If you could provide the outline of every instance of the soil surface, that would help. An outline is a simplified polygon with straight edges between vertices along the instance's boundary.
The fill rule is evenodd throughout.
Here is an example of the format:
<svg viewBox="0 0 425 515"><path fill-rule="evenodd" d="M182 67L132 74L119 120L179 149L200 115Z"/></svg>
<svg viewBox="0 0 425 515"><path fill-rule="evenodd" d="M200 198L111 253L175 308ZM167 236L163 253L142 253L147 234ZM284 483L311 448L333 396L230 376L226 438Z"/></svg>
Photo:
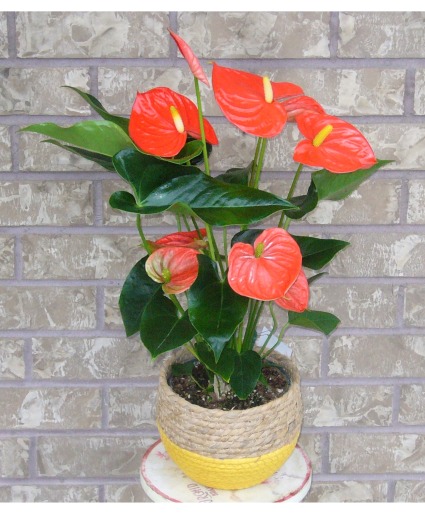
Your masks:
<svg viewBox="0 0 425 515"><path fill-rule="evenodd" d="M289 389L290 384L287 376L280 368L273 366L265 366L262 370L263 375L267 382L268 386L259 381L256 387L250 395L244 400L240 399L232 392L228 392L218 399L211 387L209 388L208 375L204 367L201 363L197 362L194 367L191 375L170 376L169 380L169 384L173 391L192 404L211 409L234 410L243 410L268 403L272 400L281 396Z"/></svg>

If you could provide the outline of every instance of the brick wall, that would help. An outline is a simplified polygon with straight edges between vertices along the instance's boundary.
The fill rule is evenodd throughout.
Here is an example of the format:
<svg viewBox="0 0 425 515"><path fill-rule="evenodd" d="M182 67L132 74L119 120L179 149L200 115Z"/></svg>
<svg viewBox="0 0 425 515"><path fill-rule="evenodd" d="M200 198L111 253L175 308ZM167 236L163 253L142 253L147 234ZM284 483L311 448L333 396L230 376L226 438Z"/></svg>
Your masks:
<svg viewBox="0 0 425 515"><path fill-rule="evenodd" d="M299 234L338 237L352 242L313 289L311 306L337 313L343 323L329 339L308 331L292 330L288 337L302 371L305 417L301 442L313 461L314 479L308 501L425 501L425 493L425 53L425 13L333 13L103 12L88 13L0 12L0 387L0 501L145 501L138 479L138 467L143 450L157 438L153 409L157 370L136 338L126 339L116 304L123 278L140 255L133 217L108 208L108 196L123 183L113 175L51 145L42 144L36 135L17 132L20 127L45 120L68 125L93 115L77 95L59 86L66 84L92 91L113 113L128 115L136 91L164 84L194 98L191 77L166 31L168 26L181 33L208 67L208 60L298 83L328 111L356 124L366 134L379 158L395 160L344 202L325 202L292 230ZM203 89L207 112L222 142L211 162L215 172L248 162L253 154L254 139L232 129ZM292 124L284 137L272 143L263 185L283 194L292 176L291 148L299 134ZM149 219L148 233L153 236L175 229L173 217L166 214Z"/></svg>

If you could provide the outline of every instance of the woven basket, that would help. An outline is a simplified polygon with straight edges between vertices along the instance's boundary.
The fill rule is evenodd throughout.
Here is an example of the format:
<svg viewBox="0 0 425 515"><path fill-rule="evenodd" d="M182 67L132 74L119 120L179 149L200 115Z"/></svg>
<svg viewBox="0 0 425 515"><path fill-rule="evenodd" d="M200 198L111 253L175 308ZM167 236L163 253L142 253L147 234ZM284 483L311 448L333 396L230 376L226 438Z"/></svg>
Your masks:
<svg viewBox="0 0 425 515"><path fill-rule="evenodd" d="M205 486L228 490L247 488L261 483L276 472L290 456L296 445L302 424L302 406L299 373L293 361L277 353L273 353L269 356L270 360L285 368L291 379L290 388L283 396L263 405L244 410L223 411L219 409L208 409L192 404L173 392L167 381L172 363L186 361L192 357L187 351L181 351L165 360L160 373L157 407L157 422L162 441L170 457L188 477Z"/></svg>

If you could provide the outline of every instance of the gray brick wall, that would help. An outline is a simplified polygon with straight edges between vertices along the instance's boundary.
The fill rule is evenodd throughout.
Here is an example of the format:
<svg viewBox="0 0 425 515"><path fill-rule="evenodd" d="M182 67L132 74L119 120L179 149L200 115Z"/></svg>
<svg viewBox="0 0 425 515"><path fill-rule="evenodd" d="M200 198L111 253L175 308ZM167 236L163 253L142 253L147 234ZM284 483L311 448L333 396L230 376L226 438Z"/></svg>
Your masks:
<svg viewBox="0 0 425 515"><path fill-rule="evenodd" d="M121 182L95 165L52 146L40 144L40 136L18 133L20 127L44 120L68 125L93 115L79 97L59 86L66 84L89 90L113 113L128 114L137 89L145 90L158 85L174 88L194 99L193 83L168 34L169 26L187 40L209 69L208 60L298 83L330 112L356 124L367 136L379 158L395 160L344 202L325 202L294 228L299 233L348 239L352 245L329 266L329 274L313 286L311 306L335 312L343 323L328 339L300 329L289 332L287 342L292 347L302 373L305 416L301 442L313 462L313 484L307 500L314 502L336 501L425 502L425 82L425 13L234 12L3 12L0 21L0 501L147 501L137 480L142 452L157 439L153 410L158 369L136 338L126 339L116 304L123 278L140 253L133 217L110 209L107 198ZM210 95L203 89L206 109L222 143L211 160L214 172L242 164L253 156L254 138L242 135L222 118ZM295 126L289 125L285 137L272 142L262 186L284 195L294 169L290 149L298 136ZM164 214L151 218L146 229L151 237L175 229L172 216Z"/></svg>

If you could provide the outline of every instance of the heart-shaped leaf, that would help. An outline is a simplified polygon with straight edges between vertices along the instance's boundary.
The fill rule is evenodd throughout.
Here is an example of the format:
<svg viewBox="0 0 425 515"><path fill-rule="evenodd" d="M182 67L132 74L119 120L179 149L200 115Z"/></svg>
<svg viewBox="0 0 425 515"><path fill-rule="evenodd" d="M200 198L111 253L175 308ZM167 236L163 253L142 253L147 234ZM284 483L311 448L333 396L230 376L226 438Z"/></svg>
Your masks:
<svg viewBox="0 0 425 515"><path fill-rule="evenodd" d="M361 184L372 176L379 169L387 164L393 162L390 160L378 160L378 162L370 168L365 170L359 170L349 173L332 173L326 170L319 170L312 173L312 180L316 187L319 200L341 200L345 198L355 191Z"/></svg>
<svg viewBox="0 0 425 515"><path fill-rule="evenodd" d="M322 239L311 237L291 235L299 245L303 257L302 264L303 266L314 270L318 270L322 268L332 260L338 252L339 252L349 245L349 243L341 240L331 239Z"/></svg>
<svg viewBox="0 0 425 515"><path fill-rule="evenodd" d="M112 158L104 155L92 152L76 147L64 144L61 143L55 140L48 139L42 141L45 142L50 143L60 147L66 150L98 164L109 171L114 172L116 171L112 163Z"/></svg>
<svg viewBox="0 0 425 515"><path fill-rule="evenodd" d="M105 156L111 157L120 151L124 149L134 148L133 142L125 132L125 131L113 122L102 120L90 120L77 123L69 127L62 127L49 122L31 125L20 130L23 132L35 132L64 142L73 146L87 150Z"/></svg>
<svg viewBox="0 0 425 515"><path fill-rule="evenodd" d="M96 97L75 87L69 86L62 86L72 90L79 94L93 109L96 112L105 120L113 122L119 126L128 134L129 119L122 117L110 114L104 107Z"/></svg>
<svg viewBox="0 0 425 515"><path fill-rule="evenodd" d="M249 350L241 354L237 354L234 361L234 371L230 379L230 385L237 396L241 399L246 399L256 386L262 372L262 360L258 353L252 350Z"/></svg>
<svg viewBox="0 0 425 515"><path fill-rule="evenodd" d="M319 331L327 335L328 335L334 331L340 322L340 321L335 315L326 312L306 310L301 313L298 313L290 311L288 313L288 323L291 325L298 326Z"/></svg>
<svg viewBox="0 0 425 515"><path fill-rule="evenodd" d="M229 381L234 369L234 361L237 354L235 350L228 347L225 347L216 363L214 352L208 344L204 342L199 342L195 344L195 350L201 362L213 373L220 376L223 380L227 382Z"/></svg>
<svg viewBox="0 0 425 515"><path fill-rule="evenodd" d="M134 265L127 277L123 285L119 300L119 306L127 337L140 331L141 320L144 310L151 299L161 288L161 284L155 282L146 274L145 266L147 255Z"/></svg>
<svg viewBox="0 0 425 515"><path fill-rule="evenodd" d="M218 274L216 263L206 256L198 254L199 270L197 279L188 291L188 309L190 319L193 325L213 350L216 362L218 361L225 346L232 336L238 325L242 322L248 306L248 298L237 295L228 285L227 280L221 281Z"/></svg>
<svg viewBox="0 0 425 515"><path fill-rule="evenodd" d="M153 358L163 353L180 347L192 339L198 333L189 320L187 311L180 318L174 304L170 299L164 296L160 289L146 305L141 318L140 333L141 339Z"/></svg>
<svg viewBox="0 0 425 515"><path fill-rule="evenodd" d="M254 223L277 211L295 207L290 203L272 194L241 185L224 183L206 175L198 168L190 166L184 166L150 156L131 149L127 149L114 156L113 161L117 172L133 187L136 205L131 207L131 212L137 212L143 214L153 214L167 210L178 204L186 207L188 213L196 215L208 224L219 226L246 224Z"/></svg>

